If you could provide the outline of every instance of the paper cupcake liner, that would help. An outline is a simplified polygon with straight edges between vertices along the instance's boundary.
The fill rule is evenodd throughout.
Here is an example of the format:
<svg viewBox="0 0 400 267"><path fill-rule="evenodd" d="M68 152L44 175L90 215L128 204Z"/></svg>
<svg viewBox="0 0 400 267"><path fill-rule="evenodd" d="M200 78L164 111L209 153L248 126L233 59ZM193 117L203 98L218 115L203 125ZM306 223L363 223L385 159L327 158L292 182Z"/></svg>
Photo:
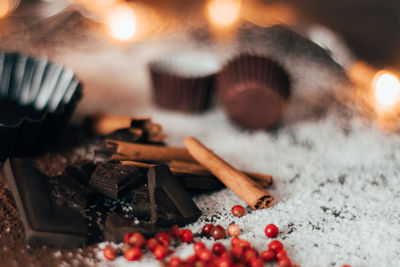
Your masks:
<svg viewBox="0 0 400 267"><path fill-rule="evenodd" d="M152 62L149 67L153 86L154 97L157 104L161 107L168 109L184 111L202 111L206 109L210 106L210 100L214 90L215 75L220 69L218 61L210 54L204 54L204 57L200 56L202 53L197 54L192 59L190 54L183 54L171 56Z"/></svg>
<svg viewBox="0 0 400 267"><path fill-rule="evenodd" d="M31 58L24 55L12 53L0 53L0 158L11 156L30 154L43 148L51 141L67 122L71 116L79 99L81 98L82 92L81 85L74 75L72 70L63 68L60 64L48 62L45 58Z"/></svg>
<svg viewBox="0 0 400 267"><path fill-rule="evenodd" d="M230 118L235 122L243 127L256 129L261 128L268 128L274 126L279 122L282 111L290 95L290 82L289 77L285 70L272 60L265 57L254 55L241 55L228 63L217 77L217 89L218 95L226 110Z"/></svg>

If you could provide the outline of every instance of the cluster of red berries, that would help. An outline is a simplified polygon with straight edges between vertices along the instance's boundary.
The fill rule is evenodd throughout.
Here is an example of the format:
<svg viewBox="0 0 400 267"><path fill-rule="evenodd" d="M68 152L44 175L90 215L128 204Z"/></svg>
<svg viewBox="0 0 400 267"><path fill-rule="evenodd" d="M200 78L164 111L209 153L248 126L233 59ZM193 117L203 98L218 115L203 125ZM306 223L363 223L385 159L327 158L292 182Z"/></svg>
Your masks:
<svg viewBox="0 0 400 267"><path fill-rule="evenodd" d="M169 255L173 253L173 251L169 249L170 242L180 240L181 242L190 243L193 241L193 234L190 230L186 229L179 230L178 226L173 226L169 232L161 232L157 234L153 237L146 240L144 236L137 232L129 232L125 234L124 239L124 243L121 249L117 251L114 247L110 246L106 246L103 250L104 257L108 260L114 260L118 254L122 255L129 261L137 261L141 259L143 255L143 248L151 251L156 259L161 260L165 258Z"/></svg>

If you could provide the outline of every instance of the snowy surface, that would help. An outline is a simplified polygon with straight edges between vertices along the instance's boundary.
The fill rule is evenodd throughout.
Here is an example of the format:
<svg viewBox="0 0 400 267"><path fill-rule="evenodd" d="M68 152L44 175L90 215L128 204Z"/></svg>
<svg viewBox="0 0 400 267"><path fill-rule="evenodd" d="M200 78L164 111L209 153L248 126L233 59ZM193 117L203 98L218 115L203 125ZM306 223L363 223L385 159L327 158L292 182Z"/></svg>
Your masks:
<svg viewBox="0 0 400 267"><path fill-rule="evenodd" d="M149 78L146 66L149 61L176 46L174 42L165 42L162 46L155 41L134 45L128 49L120 50L108 47L96 47L91 50L64 52L53 57L73 68L85 84L85 97L80 105L78 115L100 110L118 114L137 115L152 115L154 120L162 124L169 137L167 141L170 145L183 146L183 138L189 136L196 137L233 165L241 169L272 174L276 181L270 190L277 203L270 209L251 211L241 218L234 218L229 211L234 204L245 204L228 189L196 197L195 201L203 213L198 222L187 227L198 233L207 219L226 227L233 221L243 229L240 237L249 240L259 251L266 249L268 241L263 232L266 224L275 223L281 230L279 238L283 240L289 256L295 261L306 267L337 266L347 263L354 267L369 266L400 266L400 183L399 164L400 135L384 133L374 123L357 116L355 112L335 100L335 95L340 94L344 87L344 77L338 66L317 48L281 29L261 33L244 33L233 46L249 48L248 44L258 44L262 51L280 62L291 74L293 85L293 95L280 127L273 131L246 131L235 126L227 119L218 103L213 109L202 114L185 114L161 110L152 105ZM129 263L121 257L111 263L103 261L100 266L159 266L148 253L140 263ZM176 255L186 257L192 253L192 245L182 245L176 249ZM211 240L204 239L205 244L211 245ZM229 238L222 243L231 243Z"/></svg>

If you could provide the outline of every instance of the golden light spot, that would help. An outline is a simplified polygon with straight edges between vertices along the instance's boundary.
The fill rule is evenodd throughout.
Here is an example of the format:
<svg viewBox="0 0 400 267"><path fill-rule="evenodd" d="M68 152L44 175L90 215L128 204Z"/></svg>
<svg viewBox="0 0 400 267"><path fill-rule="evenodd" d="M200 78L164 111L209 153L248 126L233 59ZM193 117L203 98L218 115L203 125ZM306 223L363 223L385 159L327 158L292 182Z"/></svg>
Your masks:
<svg viewBox="0 0 400 267"><path fill-rule="evenodd" d="M238 19L240 14L241 0L212 0L208 2L207 7L208 15L211 22L217 25L222 26L227 26L234 23Z"/></svg>
<svg viewBox="0 0 400 267"><path fill-rule="evenodd" d="M373 86L375 93L375 98L377 102L384 107L391 107L398 103L400 94L400 82L398 78L394 75L388 72L384 71L379 71L375 76L373 80Z"/></svg>
<svg viewBox="0 0 400 267"><path fill-rule="evenodd" d="M119 5L110 9L106 16L106 24L110 33L112 37L118 40L126 41L132 38L136 31L136 17L135 13L132 8L124 5Z"/></svg>

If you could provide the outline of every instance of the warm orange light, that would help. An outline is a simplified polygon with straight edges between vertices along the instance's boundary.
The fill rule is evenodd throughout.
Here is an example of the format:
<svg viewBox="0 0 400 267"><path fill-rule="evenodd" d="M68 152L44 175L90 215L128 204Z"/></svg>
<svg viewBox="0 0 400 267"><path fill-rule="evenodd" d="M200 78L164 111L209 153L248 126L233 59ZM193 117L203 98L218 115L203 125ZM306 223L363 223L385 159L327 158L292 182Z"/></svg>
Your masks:
<svg viewBox="0 0 400 267"><path fill-rule="evenodd" d="M0 0L0 19L8 15L14 10L17 8L20 2L20 0Z"/></svg>
<svg viewBox="0 0 400 267"><path fill-rule="evenodd" d="M392 107L398 103L400 94L400 82L398 78L394 75L388 72L380 71L375 76L373 80L373 87L375 91L375 96L377 103L384 107Z"/></svg>
<svg viewBox="0 0 400 267"><path fill-rule="evenodd" d="M135 13L131 7L123 5L119 5L114 7L113 7L107 12L106 17L106 24L110 33L114 38L122 41L126 41L132 38L135 33L136 29L136 17Z"/></svg>
<svg viewBox="0 0 400 267"><path fill-rule="evenodd" d="M241 0L212 0L208 2L207 9L210 20L215 24L222 26L227 26L233 23L238 19L240 11L241 4Z"/></svg>

